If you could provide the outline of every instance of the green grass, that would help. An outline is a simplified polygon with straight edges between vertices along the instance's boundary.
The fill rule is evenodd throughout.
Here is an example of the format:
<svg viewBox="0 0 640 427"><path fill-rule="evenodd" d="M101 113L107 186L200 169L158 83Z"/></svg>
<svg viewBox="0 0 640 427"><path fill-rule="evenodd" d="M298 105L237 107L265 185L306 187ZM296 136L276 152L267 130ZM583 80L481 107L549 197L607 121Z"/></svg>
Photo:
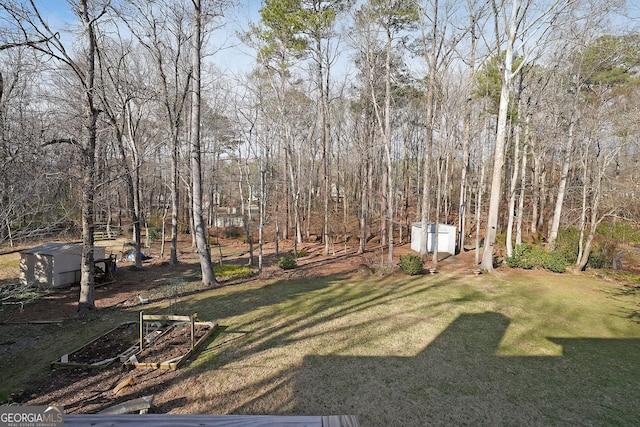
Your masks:
<svg viewBox="0 0 640 427"><path fill-rule="evenodd" d="M214 272L217 279L222 280L228 280L249 277L254 274L253 270L249 267L230 264L224 264L222 265L214 265Z"/></svg>
<svg viewBox="0 0 640 427"><path fill-rule="evenodd" d="M446 275L411 278L404 276L362 279L334 278L280 282L269 285L220 289L198 295L191 302L191 309L207 317L215 316L228 328L190 366L182 387L194 380L203 385L204 397L188 399L187 412L311 414L324 413L356 413L363 425L488 424L534 425L565 424L636 425L637 408L629 396L639 396L640 354L640 325L637 318L637 294L622 293L618 286L581 275L530 274L511 277L492 275L455 277Z"/></svg>
<svg viewBox="0 0 640 427"><path fill-rule="evenodd" d="M217 321L224 327L183 370L181 376L156 395L156 404L181 401L174 411L192 413L275 414L355 414L365 426L412 425L638 425L637 397L640 393L640 305L637 291L585 275L537 273L451 276L443 273L433 276L409 276L398 274L382 278L337 276L221 287L190 295L183 303L184 313L197 312L200 319ZM96 332L94 322L64 326L48 336L36 355L27 349L9 358L14 361L28 358L32 375L46 364ZM4 360L0 362L4 388L17 387L26 378ZM116 320L109 313L103 329ZM121 319L136 316L133 309Z"/></svg>

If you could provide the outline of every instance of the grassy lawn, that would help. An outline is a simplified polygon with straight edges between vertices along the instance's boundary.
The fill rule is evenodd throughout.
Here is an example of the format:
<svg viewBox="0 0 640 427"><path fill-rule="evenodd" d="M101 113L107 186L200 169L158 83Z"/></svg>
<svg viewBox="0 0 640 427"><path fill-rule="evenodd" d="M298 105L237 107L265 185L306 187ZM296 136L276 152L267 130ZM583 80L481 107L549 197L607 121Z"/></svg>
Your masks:
<svg viewBox="0 0 640 427"><path fill-rule="evenodd" d="M311 415L356 414L362 426L485 425L638 425L640 418L640 291L583 275L503 272L492 275L458 275L367 277L335 276L261 284L249 282L190 295L183 303L184 313L197 312L201 319L218 321L224 327L182 371L182 375L155 396L162 411L193 413ZM59 327L41 348L38 357L48 362L62 354L61 347L95 334L96 324L89 322L80 328ZM135 319L135 310L115 317L115 313L100 314L104 329L120 320ZM144 311L163 310L166 302ZM3 378L8 366L2 364Z"/></svg>
<svg viewBox="0 0 640 427"><path fill-rule="evenodd" d="M343 277L281 282L259 286L228 287L200 294L189 301L188 311L197 311L202 318L218 319L227 328L195 360L168 393L180 403L175 412L271 414L357 414L363 426L446 424L501 425L637 425L640 420L638 401L640 394L640 332L638 294L609 283L579 275L526 274L521 275L392 277L367 279Z"/></svg>

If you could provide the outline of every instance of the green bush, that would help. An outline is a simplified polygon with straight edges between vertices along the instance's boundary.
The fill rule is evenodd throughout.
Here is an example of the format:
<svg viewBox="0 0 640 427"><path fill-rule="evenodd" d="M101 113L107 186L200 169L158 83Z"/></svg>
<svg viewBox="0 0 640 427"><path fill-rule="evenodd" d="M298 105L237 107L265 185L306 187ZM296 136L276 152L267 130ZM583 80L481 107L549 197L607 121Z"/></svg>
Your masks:
<svg viewBox="0 0 640 427"><path fill-rule="evenodd" d="M541 247L524 244L516 246L511 257L506 258L507 264L513 268L521 268L525 269L542 268L555 272L562 273L566 271L567 262L563 253L556 251L549 252Z"/></svg>
<svg viewBox="0 0 640 427"><path fill-rule="evenodd" d="M563 254L565 258L565 262L568 264L574 264L577 262L577 258L579 246L579 230L575 227L565 227L559 229L557 239L555 245L555 251Z"/></svg>
<svg viewBox="0 0 640 427"><path fill-rule="evenodd" d="M424 267L424 263L421 257L417 255L412 254L408 254L400 257L400 267L403 272L409 275L414 275L421 274Z"/></svg>
<svg viewBox="0 0 640 427"><path fill-rule="evenodd" d="M287 256L282 256L276 265L281 269L285 270L292 269L296 268L297 266L296 260L292 258Z"/></svg>
<svg viewBox="0 0 640 427"><path fill-rule="evenodd" d="M547 257L549 253L544 248L539 246L533 245L530 252L529 257L529 261L533 268L544 268Z"/></svg>
<svg viewBox="0 0 640 427"><path fill-rule="evenodd" d="M162 228L159 226L153 226L148 228L148 235L149 239L153 241L158 239L161 238L162 234Z"/></svg>
<svg viewBox="0 0 640 427"><path fill-rule="evenodd" d="M506 257L506 262L510 267L515 268L532 269L534 265L531 258L532 248L529 244L523 244L521 245L517 245L514 249L511 257Z"/></svg>
<svg viewBox="0 0 640 427"><path fill-rule="evenodd" d="M567 266L567 262L565 256L561 253L556 251L546 252L543 262L543 268L550 271L558 273L565 273Z"/></svg>
<svg viewBox="0 0 640 427"><path fill-rule="evenodd" d="M588 259L587 266L591 268L597 269L606 268L612 265L613 259L617 250L617 245L613 242L607 240L603 240L595 245L592 249Z"/></svg>
<svg viewBox="0 0 640 427"><path fill-rule="evenodd" d="M214 272L217 279L223 278L228 279L246 277L253 275L253 271L249 267L229 264L224 264L222 265L214 265Z"/></svg>
<svg viewBox="0 0 640 427"><path fill-rule="evenodd" d="M622 244L640 244L640 228L639 228L628 222L622 221L603 221L597 228L597 232L605 237L613 240Z"/></svg>
<svg viewBox="0 0 640 427"><path fill-rule="evenodd" d="M308 256L308 251L305 249L299 249L297 253L297 257L303 257ZM288 256L293 258L294 257L294 253L293 249L288 251Z"/></svg>

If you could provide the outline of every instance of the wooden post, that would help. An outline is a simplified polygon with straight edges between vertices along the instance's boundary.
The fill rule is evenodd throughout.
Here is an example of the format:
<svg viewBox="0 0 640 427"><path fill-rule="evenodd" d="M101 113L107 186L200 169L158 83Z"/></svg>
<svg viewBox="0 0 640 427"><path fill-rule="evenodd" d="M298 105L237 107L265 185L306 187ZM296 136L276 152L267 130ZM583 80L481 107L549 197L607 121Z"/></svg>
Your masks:
<svg viewBox="0 0 640 427"><path fill-rule="evenodd" d="M191 315L191 350L193 350L195 345L195 317L196 317L195 313Z"/></svg>
<svg viewBox="0 0 640 427"><path fill-rule="evenodd" d="M139 316L140 337L140 341L139 345L140 347L140 351L142 351L144 346L143 344L144 342L144 320L143 311L140 311Z"/></svg>

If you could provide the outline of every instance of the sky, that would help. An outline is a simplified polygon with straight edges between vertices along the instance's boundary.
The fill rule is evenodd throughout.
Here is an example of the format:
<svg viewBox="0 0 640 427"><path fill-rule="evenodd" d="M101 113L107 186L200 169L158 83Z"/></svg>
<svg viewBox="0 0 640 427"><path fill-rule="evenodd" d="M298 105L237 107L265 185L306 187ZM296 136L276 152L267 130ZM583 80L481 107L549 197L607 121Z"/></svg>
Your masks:
<svg viewBox="0 0 640 427"><path fill-rule="evenodd" d="M258 11L262 4L261 0L232 0L233 7L227 11L225 18L225 25L211 36L211 50L216 53L209 59L217 67L228 73L235 74L248 71L255 62L252 56L250 49L242 45L236 36L238 32L247 28L250 21L257 22L259 18ZM68 25L76 23L76 17L72 14L67 0L35 0L36 5L43 16L53 28L63 28Z"/></svg>

